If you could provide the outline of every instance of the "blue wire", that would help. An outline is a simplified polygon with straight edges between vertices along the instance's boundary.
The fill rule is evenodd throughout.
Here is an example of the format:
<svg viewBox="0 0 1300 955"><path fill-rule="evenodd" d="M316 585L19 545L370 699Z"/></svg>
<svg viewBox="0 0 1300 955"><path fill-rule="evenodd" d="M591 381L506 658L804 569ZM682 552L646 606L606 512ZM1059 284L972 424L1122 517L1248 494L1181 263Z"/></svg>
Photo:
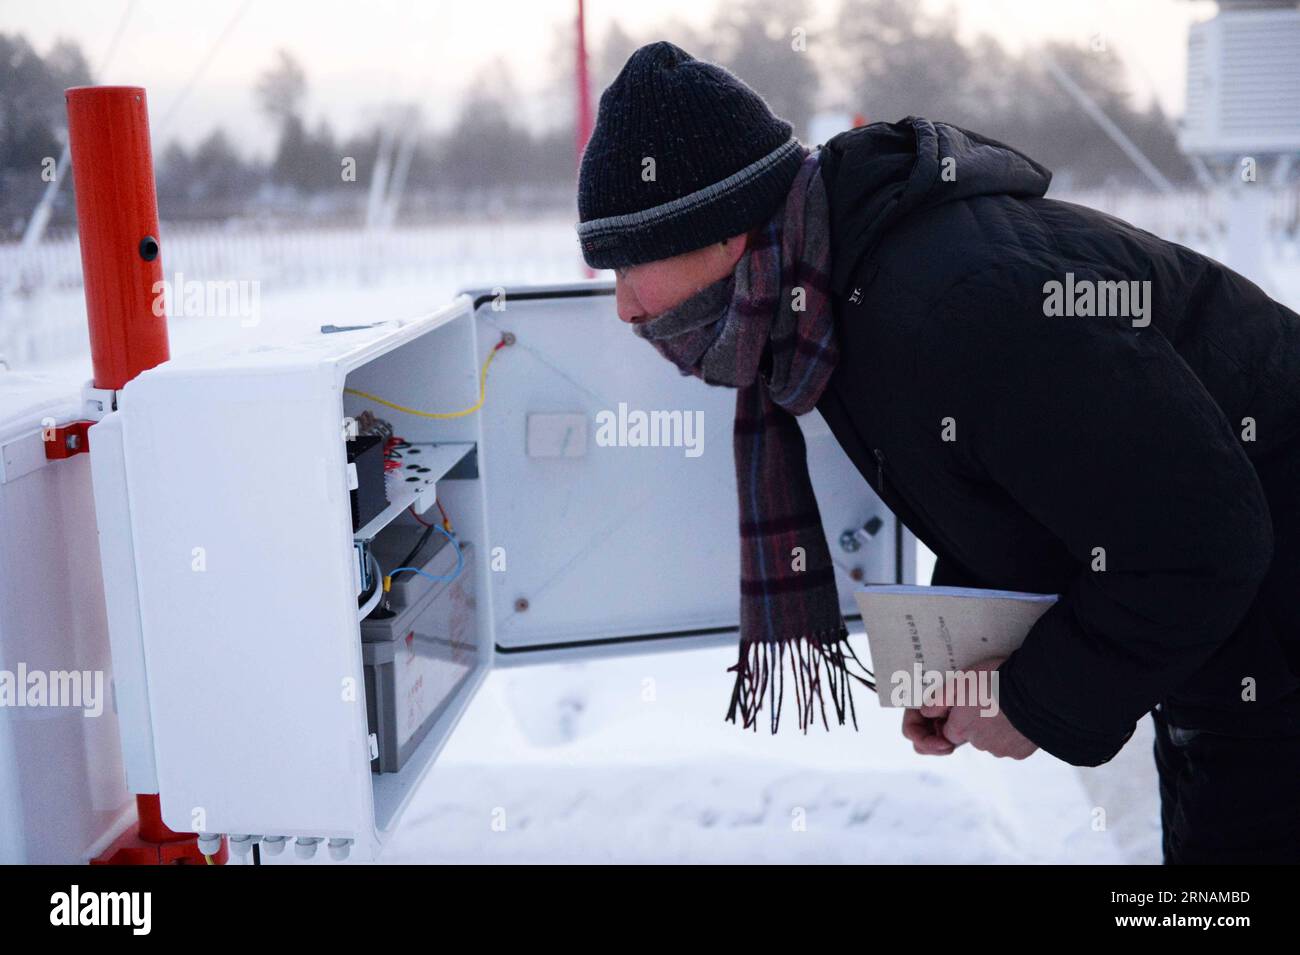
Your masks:
<svg viewBox="0 0 1300 955"><path fill-rule="evenodd" d="M450 541L457 555L457 564L454 572L449 575L431 575L415 567L403 567L392 570L388 575L390 579L401 572L408 571L434 581L450 581L456 579L463 568L463 554L460 546L455 537L440 525L434 524L430 527L440 532Z"/></svg>

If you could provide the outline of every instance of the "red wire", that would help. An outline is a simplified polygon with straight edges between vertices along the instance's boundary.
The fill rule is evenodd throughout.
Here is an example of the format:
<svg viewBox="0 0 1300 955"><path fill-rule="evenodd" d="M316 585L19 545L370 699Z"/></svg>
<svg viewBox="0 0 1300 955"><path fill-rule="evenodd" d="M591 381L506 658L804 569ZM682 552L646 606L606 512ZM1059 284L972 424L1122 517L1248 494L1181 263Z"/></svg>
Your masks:
<svg viewBox="0 0 1300 955"><path fill-rule="evenodd" d="M443 525L444 529L450 529L451 522L441 501L437 499L436 503L443 519ZM419 514L414 509L413 503L409 509L412 516L423 526L427 527L435 526L423 520Z"/></svg>
<svg viewBox="0 0 1300 955"><path fill-rule="evenodd" d="M391 436L385 441L384 452L384 467L385 471L390 471L399 469L402 465L401 459L392 456L395 450L397 445L405 443L401 437L395 436Z"/></svg>

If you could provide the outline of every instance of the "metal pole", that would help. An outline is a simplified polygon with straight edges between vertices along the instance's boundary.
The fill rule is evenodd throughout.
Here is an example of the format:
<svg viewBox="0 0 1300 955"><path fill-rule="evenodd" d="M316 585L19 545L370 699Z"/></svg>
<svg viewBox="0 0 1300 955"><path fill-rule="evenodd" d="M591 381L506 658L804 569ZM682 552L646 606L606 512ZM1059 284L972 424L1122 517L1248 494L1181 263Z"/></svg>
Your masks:
<svg viewBox="0 0 1300 955"><path fill-rule="evenodd" d="M575 142L576 148L576 161L580 163L584 149L590 137L593 126L587 52L585 40L585 9L584 0L578 0L577 5L576 30L576 81L577 85Z"/></svg>
<svg viewBox="0 0 1300 955"><path fill-rule="evenodd" d="M1092 118L1159 191L1167 195L1175 192L1173 185L1146 156L1140 149L1110 118L1087 92L1076 83L1047 54L1041 54L1041 60L1049 73L1062 88L1070 95L1087 115Z"/></svg>
<svg viewBox="0 0 1300 955"><path fill-rule="evenodd" d="M95 388L117 391L139 373L168 359L169 353L166 319L161 296L162 270L156 197L145 90L140 87L103 87L69 88L66 97L79 234Z"/></svg>
<svg viewBox="0 0 1300 955"><path fill-rule="evenodd" d="M576 61L575 78L577 86L575 126L575 169L580 166L584 150L590 137L593 125L588 67L588 61L585 38L585 9L584 0L577 0L575 50ZM596 272L584 263L582 267L583 273L587 278L593 278Z"/></svg>

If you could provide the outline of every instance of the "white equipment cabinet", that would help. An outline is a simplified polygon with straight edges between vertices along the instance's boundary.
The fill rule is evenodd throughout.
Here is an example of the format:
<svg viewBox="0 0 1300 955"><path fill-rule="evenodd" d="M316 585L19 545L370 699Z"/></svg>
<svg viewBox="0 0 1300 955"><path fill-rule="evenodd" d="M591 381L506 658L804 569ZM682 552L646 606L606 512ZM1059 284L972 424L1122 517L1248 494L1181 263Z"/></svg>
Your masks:
<svg viewBox="0 0 1300 955"><path fill-rule="evenodd" d="M84 676L97 697L91 707L83 693L75 705L28 707L6 698L0 706L0 864L78 863L96 855L130 820L134 805L123 772L118 723L110 693L112 674L88 455L53 461L45 457L46 426L82 417L83 408L77 386L46 377L0 370L0 677L21 693L23 671Z"/></svg>
<svg viewBox="0 0 1300 955"><path fill-rule="evenodd" d="M1180 147L1189 154L1207 156L1265 155L1300 152L1300 13L1296 0L1219 0L1217 16L1191 25L1188 38L1186 109L1179 135Z"/></svg>
<svg viewBox="0 0 1300 955"><path fill-rule="evenodd" d="M462 296L422 318L175 359L136 377L119 395L118 409L89 430L125 770L133 790L160 792L163 820L178 831L351 840L354 859L374 857L490 667L733 642L738 612L736 506L731 437L735 393L681 376L615 318L611 285L589 283ZM400 436L429 447L418 499L399 476L389 487L428 515L435 494L444 502L460 538L472 545L477 641L457 663L468 670L428 735L398 773L372 773L358 617L359 567L350 512L344 422L367 409L392 422ZM910 579L910 544L814 414L805 420L812 469L847 616L853 614L851 570L872 582ZM601 446L596 415L620 410L702 412L702 448ZM475 404L482 361L507 331L515 337L490 368L484 409L468 416L434 421L393 411L344 391L361 390L413 408L448 412ZM410 512L390 507L384 519L413 523Z"/></svg>

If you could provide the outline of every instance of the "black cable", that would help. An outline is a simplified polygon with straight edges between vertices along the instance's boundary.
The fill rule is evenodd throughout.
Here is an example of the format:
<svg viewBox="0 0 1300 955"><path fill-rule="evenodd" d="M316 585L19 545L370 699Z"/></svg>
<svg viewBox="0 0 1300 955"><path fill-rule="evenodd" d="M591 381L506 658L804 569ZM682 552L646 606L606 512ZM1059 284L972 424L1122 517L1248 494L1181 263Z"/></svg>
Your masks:
<svg viewBox="0 0 1300 955"><path fill-rule="evenodd" d="M252 865L261 865L260 842L254 841L252 848Z"/></svg>
<svg viewBox="0 0 1300 955"><path fill-rule="evenodd" d="M427 543L434 532L435 526L431 525L426 528L409 554L395 566L400 567L405 567L412 566L416 557Z"/></svg>

